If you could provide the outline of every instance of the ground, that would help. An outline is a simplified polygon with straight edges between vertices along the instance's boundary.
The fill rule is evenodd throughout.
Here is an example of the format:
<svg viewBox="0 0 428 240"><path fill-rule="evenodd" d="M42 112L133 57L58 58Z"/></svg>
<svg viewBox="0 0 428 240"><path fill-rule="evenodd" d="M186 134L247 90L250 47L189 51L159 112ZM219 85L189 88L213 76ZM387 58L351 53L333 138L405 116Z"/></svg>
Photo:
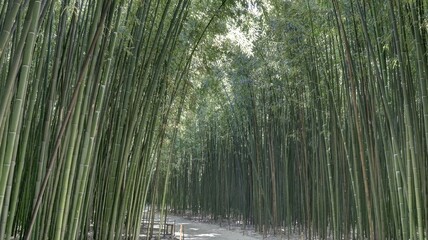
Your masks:
<svg viewBox="0 0 428 240"><path fill-rule="evenodd" d="M297 240L300 239L304 239L297 235L286 237L285 236L281 237L268 236L264 237L256 232L252 229L244 230L238 226L231 226L225 225L221 226L215 223L210 223L204 222L186 217L186 218L178 216L168 216L168 220L175 221L176 225L175 235L179 240L180 232L180 224L183 228L184 240L239 240L245 240L264 239L268 240L289 239Z"/></svg>

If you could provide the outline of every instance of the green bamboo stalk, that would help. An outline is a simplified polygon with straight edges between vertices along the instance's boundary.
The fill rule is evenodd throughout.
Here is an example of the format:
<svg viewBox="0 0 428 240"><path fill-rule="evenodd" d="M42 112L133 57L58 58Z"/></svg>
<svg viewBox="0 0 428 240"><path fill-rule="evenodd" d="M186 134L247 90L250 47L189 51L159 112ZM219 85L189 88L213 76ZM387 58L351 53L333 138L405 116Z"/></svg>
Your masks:
<svg viewBox="0 0 428 240"><path fill-rule="evenodd" d="M18 1L13 1L13 3L9 3L13 6L9 7L8 5L6 12L7 11L5 16L4 21L1 27L0 42L0 59L2 59L5 48L6 45L12 32L12 28L14 23L16 19L16 16L20 7L21 7L22 1L22 0ZM6 9L7 4L4 4L4 8Z"/></svg>
<svg viewBox="0 0 428 240"><path fill-rule="evenodd" d="M31 26L30 24L24 51L23 52L23 56L18 88L12 109L11 121L12 123L9 127L7 141L7 149L3 166L4 166L1 177L0 200L0 209L4 208L6 213L9 206L9 202L5 200L5 193L6 183L12 181L13 177L16 155L14 154L17 150L21 128L22 116L26 99L26 94L28 83L28 76L35 42L38 24L38 17L41 1L35 1L31 13ZM7 180L10 174L10 181ZM10 184L8 188L12 188ZM0 228L4 229L4 226Z"/></svg>
<svg viewBox="0 0 428 240"><path fill-rule="evenodd" d="M420 31L418 27L420 25L417 20L416 7L414 2L411 6L411 10L413 23L415 39L417 44L417 53L418 65L417 65L421 95L423 111L424 127L424 135L426 139L428 136L428 106L427 89L425 79L427 79L428 70L426 62L426 58L423 57L423 48ZM422 239L424 235L423 230L423 218L422 216L423 212L421 202L421 193L420 178L417 163L414 155L412 161L413 171L416 205L418 229L418 238ZM428 148L428 145L424 146Z"/></svg>
<svg viewBox="0 0 428 240"><path fill-rule="evenodd" d="M62 126L59 134L56 143L53 154L49 163L49 167L38 195L36 203L34 207L31 220L28 228L25 235L25 239L29 239L31 235L31 232L35 222L38 210L40 206L43 196L45 190L51 173L57 156L58 152L59 145L61 141L60 140L64 133L67 128L67 124L71 116L74 111L78 95L79 90L87 70L89 64L89 60L92 55L99 37L100 37L103 24L103 20L105 19L105 13L103 19L97 29L97 33L95 34L88 52L88 54L82 67L77 83L78 83L75 89L75 92L68 111L66 119Z"/></svg>
<svg viewBox="0 0 428 240"><path fill-rule="evenodd" d="M29 144L29 138L32 120L35 118L34 111L39 89L41 76L42 72L42 68L39 64L36 80L33 81L31 88L31 93L29 97L29 106L27 112L24 127L25 125L25 129L17 161L18 163L16 173L14 188L16 187L16 189L13 189L13 195L11 200L11 204L9 216L7 220L6 231L6 236L11 236L14 217L16 215L16 211L18 200L18 196L21 183L22 176L25 163L25 158L30 149L26 148ZM48 36L47 33L43 41L43 46L39 58L46 59L46 50L48 46ZM2 227L6 227L3 224ZM0 236L4 236L1 233Z"/></svg>

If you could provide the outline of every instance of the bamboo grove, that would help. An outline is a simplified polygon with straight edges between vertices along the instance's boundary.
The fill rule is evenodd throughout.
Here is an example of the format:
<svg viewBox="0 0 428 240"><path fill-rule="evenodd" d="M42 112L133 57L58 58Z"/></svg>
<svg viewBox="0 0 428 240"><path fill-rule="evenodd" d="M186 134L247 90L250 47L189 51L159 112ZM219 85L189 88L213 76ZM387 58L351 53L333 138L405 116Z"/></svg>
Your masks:
<svg viewBox="0 0 428 240"><path fill-rule="evenodd" d="M204 51L195 58L192 78L199 81L198 90L189 100L172 151L176 164L172 174L168 202L176 211L189 210L207 217L240 221L245 225L255 225L258 231L288 234L292 231L301 231L307 240L315 237L341 239L426 239L428 227L427 193L428 189L428 108L427 89L428 69L427 14L428 2L423 0L351 1L308 1L250 1L229 17L227 21L251 37L251 28L255 26L258 36L253 42L252 52L248 52L237 40L216 41L214 37L205 39ZM260 14L250 13L253 8L258 8Z"/></svg>
<svg viewBox="0 0 428 240"><path fill-rule="evenodd" d="M200 1L180 0L105 0L101 1L77 0L5 0L0 3L0 239L140 239L140 223L147 206L158 205L163 210L187 211L220 220L239 221L264 233L288 234L299 231L307 238L362 239L426 239L428 227L428 174L428 101L427 97L428 57L428 2L424 0L388 0L384 1L322 0L289 1L279 0Z"/></svg>
<svg viewBox="0 0 428 240"><path fill-rule="evenodd" d="M6 0L0 2L0 166L0 239L123 239L139 239L140 223L145 206L152 201L157 190L152 188L159 177L159 151L162 147L166 127L177 113L176 97L184 92L187 72L196 39L180 39L190 4L189 0L139 1L107 0L103 1L71 0L56 1L36 0Z"/></svg>

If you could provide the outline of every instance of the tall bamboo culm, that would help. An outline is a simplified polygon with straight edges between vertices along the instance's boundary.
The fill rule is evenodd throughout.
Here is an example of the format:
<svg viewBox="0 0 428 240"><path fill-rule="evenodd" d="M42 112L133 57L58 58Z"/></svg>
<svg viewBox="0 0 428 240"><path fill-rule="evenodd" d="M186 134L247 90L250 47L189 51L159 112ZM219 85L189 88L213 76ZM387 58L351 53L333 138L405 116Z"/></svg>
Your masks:
<svg viewBox="0 0 428 240"><path fill-rule="evenodd" d="M272 1L268 4L258 3L251 5L264 13L251 18L261 33L254 43L252 56L230 42L220 46L216 61L205 63L195 62L195 67L208 65L206 72L196 75L203 81L199 91L204 92L196 109L188 108L192 115L184 122L176 144L179 165L172 176L171 196L181 196L170 203L177 210L192 210L195 214L253 225L262 233L299 233L307 239L317 238L352 239L427 239L427 209L425 202L428 196L427 159L428 148L427 131L427 52L426 1L316 1L308 0L297 2ZM185 187L186 196L179 195L180 186ZM251 11L243 8L240 13L251 15ZM242 32L249 26L242 23Z"/></svg>
<svg viewBox="0 0 428 240"><path fill-rule="evenodd" d="M189 7L189 0L150 1L125 1L121 0L93 1L32 1L1 1L0 6L0 136L0 210L0 239L122 239L122 235L129 239L139 239L141 219L146 206L152 203L152 197L158 190L153 185L159 165L159 154L172 110L175 97L184 92L184 78L188 68L185 64L191 56L190 43L179 39Z"/></svg>

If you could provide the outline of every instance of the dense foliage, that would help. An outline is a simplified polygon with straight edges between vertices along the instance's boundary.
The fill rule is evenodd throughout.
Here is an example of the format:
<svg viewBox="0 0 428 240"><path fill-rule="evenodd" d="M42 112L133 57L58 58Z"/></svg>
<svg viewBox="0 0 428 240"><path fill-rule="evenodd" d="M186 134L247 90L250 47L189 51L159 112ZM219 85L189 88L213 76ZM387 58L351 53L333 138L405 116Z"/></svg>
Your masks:
<svg viewBox="0 0 428 240"><path fill-rule="evenodd" d="M427 1L302 1L248 1L247 5L239 3L225 22L226 33L219 27L218 34L206 39L204 48L193 60L192 78L198 90L190 98L188 112L181 124L174 157L179 163L173 176L170 203L177 210L188 209L215 219L225 218L255 225L260 232L302 230L307 238L333 235L335 239L345 238L396 239L423 239L427 237L428 152L427 47Z"/></svg>
<svg viewBox="0 0 428 240"><path fill-rule="evenodd" d="M0 206L1 212L0 239L7 239L11 236L28 239L119 239L124 236L138 240L141 220L151 186L156 185L159 166L159 150L162 146L166 126L172 113L174 99L184 91L186 76L195 39L181 39L184 22L189 12L189 0L163 1L72 1L11 0L0 2L0 137Z"/></svg>

